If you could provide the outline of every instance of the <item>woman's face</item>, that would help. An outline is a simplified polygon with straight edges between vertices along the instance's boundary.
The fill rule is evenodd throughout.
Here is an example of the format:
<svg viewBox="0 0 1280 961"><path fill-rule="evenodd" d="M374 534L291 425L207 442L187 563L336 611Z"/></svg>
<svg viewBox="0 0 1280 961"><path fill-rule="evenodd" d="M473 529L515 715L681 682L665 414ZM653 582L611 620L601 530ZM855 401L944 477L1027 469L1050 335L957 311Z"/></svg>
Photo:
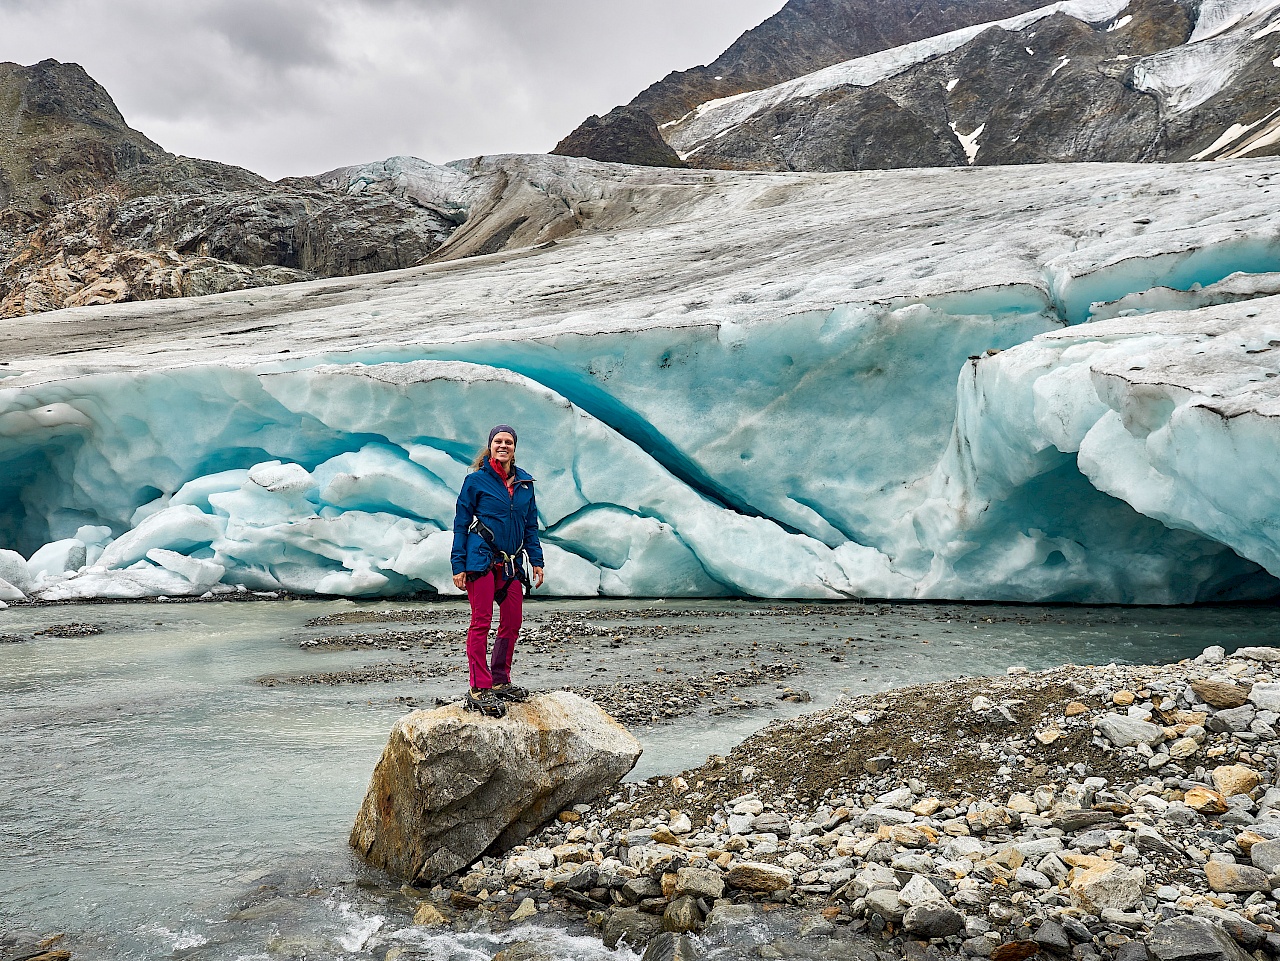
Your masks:
<svg viewBox="0 0 1280 961"><path fill-rule="evenodd" d="M509 465L513 459L516 443L515 439L508 433L500 432L491 439L489 446L491 458L505 467Z"/></svg>

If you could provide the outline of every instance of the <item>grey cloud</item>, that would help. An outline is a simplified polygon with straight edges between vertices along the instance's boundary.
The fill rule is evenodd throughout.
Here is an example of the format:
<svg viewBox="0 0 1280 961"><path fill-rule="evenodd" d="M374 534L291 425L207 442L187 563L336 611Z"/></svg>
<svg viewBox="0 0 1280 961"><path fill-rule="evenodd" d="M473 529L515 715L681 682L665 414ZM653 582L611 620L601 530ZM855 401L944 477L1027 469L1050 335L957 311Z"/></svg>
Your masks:
<svg viewBox="0 0 1280 961"><path fill-rule="evenodd" d="M270 71L280 71L299 66L314 67L332 67L337 63L332 46L335 30L324 16L298 17L296 5L284 0L223 0L208 5L197 13L196 20L226 42L233 62L253 61Z"/></svg>
<svg viewBox="0 0 1280 961"><path fill-rule="evenodd" d="M0 0L0 59L31 63L48 57L81 63L111 93L130 124L175 152L238 164L272 177L306 173L407 152L438 162L484 153L546 151L590 113L603 113L669 72L711 60L741 33L781 8L783 0L547 0L155 0Z"/></svg>

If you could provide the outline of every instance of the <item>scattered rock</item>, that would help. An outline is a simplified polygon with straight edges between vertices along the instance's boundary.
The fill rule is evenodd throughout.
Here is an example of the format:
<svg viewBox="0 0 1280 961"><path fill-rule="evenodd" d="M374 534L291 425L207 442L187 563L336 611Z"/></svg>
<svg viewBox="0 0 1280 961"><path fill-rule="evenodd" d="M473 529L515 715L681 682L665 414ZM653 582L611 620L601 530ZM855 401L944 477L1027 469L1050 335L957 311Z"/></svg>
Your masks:
<svg viewBox="0 0 1280 961"><path fill-rule="evenodd" d="M1232 938L1210 920L1192 916L1183 916L1157 924L1146 940L1146 949L1158 961L1251 961L1250 956L1234 942Z"/></svg>
<svg viewBox="0 0 1280 961"><path fill-rule="evenodd" d="M1118 747L1128 747L1140 744L1153 745L1160 743L1165 737L1163 729L1156 725L1123 715L1108 714L1096 719L1095 725L1101 734Z"/></svg>
<svg viewBox="0 0 1280 961"><path fill-rule="evenodd" d="M520 922L525 921L537 916L538 912L536 903L532 898L526 897L520 903L510 917L511 922Z"/></svg>
<svg viewBox="0 0 1280 961"><path fill-rule="evenodd" d="M744 891L761 892L773 892L789 888L794 882L794 876L791 871L771 864L759 862L740 862L731 867L726 878L728 886Z"/></svg>
<svg viewBox="0 0 1280 961"><path fill-rule="evenodd" d="M431 902L422 902L414 913L413 924L421 926L441 926L450 924L450 919L444 914Z"/></svg>
<svg viewBox="0 0 1280 961"><path fill-rule="evenodd" d="M1245 766L1236 764L1220 766L1214 769L1211 776L1214 784L1220 794L1228 798L1240 794L1248 794L1261 783L1261 777L1258 772Z"/></svg>
<svg viewBox="0 0 1280 961"><path fill-rule="evenodd" d="M1142 887L1127 867L1113 862L1107 862L1082 871L1071 882L1070 889L1074 900L1083 907L1096 913L1108 908L1126 911L1133 907L1142 898Z"/></svg>
<svg viewBox="0 0 1280 961"><path fill-rule="evenodd" d="M1270 886L1267 875L1255 867L1235 863L1212 860L1204 865L1205 874L1212 890L1219 893L1252 893L1256 891L1270 891Z"/></svg>
<svg viewBox="0 0 1280 961"><path fill-rule="evenodd" d="M696 961L701 955L691 940L686 935L669 932L663 932L654 937L645 950L640 961Z"/></svg>
<svg viewBox="0 0 1280 961"><path fill-rule="evenodd" d="M636 948L645 945L662 932L663 919L659 916L643 912L636 908L611 908L605 915L602 933L604 944L611 949L616 948L621 942Z"/></svg>
<svg viewBox="0 0 1280 961"><path fill-rule="evenodd" d="M1222 709L1237 708L1249 702L1250 687L1230 682L1207 680L1192 681L1191 686L1196 695L1204 702L1215 708Z"/></svg>
<svg viewBox="0 0 1280 961"><path fill-rule="evenodd" d="M1194 787L1186 792L1184 799L1185 804L1198 813L1209 815L1224 814L1227 809L1226 799L1218 792L1204 787Z"/></svg>
<svg viewBox="0 0 1280 961"><path fill-rule="evenodd" d="M958 933L964 926L963 916L943 900L914 905L905 912L903 919L903 927L907 932L924 939L944 938Z"/></svg>

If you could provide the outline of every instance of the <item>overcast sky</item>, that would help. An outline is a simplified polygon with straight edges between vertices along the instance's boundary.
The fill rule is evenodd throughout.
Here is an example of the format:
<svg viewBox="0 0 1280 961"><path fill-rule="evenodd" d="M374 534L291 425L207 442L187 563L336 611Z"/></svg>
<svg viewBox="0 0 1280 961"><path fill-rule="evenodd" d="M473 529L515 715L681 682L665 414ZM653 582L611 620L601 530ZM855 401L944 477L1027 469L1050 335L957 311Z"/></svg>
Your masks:
<svg viewBox="0 0 1280 961"><path fill-rule="evenodd" d="M79 63L109 91L128 122L170 151L240 165L272 178L321 172L339 166L409 153L437 163L486 153L547 151L589 114L606 112L670 71L710 62L742 33L781 9L784 0L423 0L0 0L0 60L29 64L48 58Z"/></svg>

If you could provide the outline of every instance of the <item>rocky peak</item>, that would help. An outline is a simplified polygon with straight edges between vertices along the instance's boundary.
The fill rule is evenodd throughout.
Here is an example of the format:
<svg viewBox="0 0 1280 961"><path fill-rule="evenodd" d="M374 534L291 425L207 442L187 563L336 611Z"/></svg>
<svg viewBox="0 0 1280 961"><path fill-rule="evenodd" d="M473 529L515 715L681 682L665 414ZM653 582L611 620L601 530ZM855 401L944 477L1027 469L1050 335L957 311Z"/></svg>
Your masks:
<svg viewBox="0 0 1280 961"><path fill-rule="evenodd" d="M674 149L664 141L653 118L636 107L618 107L603 117L595 116L590 117L550 152L555 155L587 158L603 162L617 162L643 166L682 167L686 166Z"/></svg>
<svg viewBox="0 0 1280 961"><path fill-rule="evenodd" d="M88 196L117 181L122 174L172 157L147 137L128 126L109 94L78 65L49 59L30 66L0 63L0 187L0 206L15 206L39 213Z"/></svg>
<svg viewBox="0 0 1280 961"><path fill-rule="evenodd" d="M127 124L108 93L78 65L48 60L32 65L0 64L0 319L64 307L221 292L285 282L415 266L434 253L458 225L458 213L408 195L375 191L356 195L315 178L299 177L272 183L247 170L210 161L174 156Z"/></svg>

